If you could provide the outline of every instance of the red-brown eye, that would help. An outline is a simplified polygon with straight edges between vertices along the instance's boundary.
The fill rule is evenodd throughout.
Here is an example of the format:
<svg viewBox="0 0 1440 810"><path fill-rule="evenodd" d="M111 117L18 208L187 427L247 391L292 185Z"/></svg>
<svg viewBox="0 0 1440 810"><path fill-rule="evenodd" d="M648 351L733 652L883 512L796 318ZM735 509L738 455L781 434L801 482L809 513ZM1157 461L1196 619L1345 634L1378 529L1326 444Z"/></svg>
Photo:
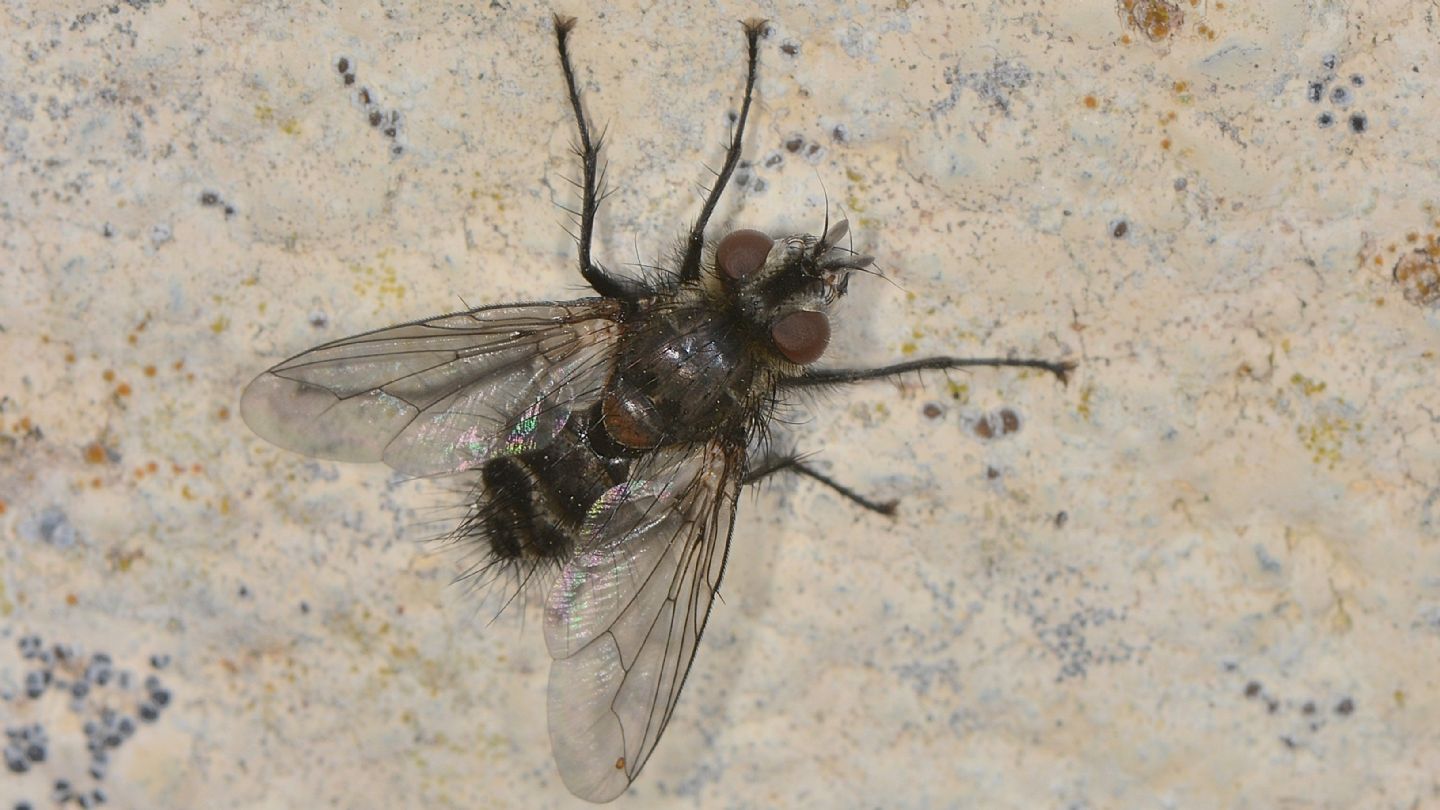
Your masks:
<svg viewBox="0 0 1440 810"><path fill-rule="evenodd" d="M755 230L741 229L729 233L720 241L716 253L716 261L723 272L731 279L739 280L756 272L763 266L774 242L768 235Z"/></svg>
<svg viewBox="0 0 1440 810"><path fill-rule="evenodd" d="M808 311L796 311L781 318L771 326L771 336L777 349L790 361L800 365L806 365L820 358L829 343L830 331L827 317L820 312Z"/></svg>

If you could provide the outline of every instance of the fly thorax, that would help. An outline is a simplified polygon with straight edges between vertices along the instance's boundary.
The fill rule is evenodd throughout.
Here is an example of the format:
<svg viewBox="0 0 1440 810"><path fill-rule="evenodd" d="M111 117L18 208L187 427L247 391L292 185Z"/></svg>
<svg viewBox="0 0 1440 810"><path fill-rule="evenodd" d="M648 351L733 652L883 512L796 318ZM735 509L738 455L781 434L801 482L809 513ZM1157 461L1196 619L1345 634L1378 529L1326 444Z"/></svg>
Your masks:
<svg viewBox="0 0 1440 810"><path fill-rule="evenodd" d="M602 421L607 432L617 443L636 451L707 438L723 427L743 419L746 392L752 387L753 367L745 347L745 335L726 312L697 307L658 312L645 319L624 341L611 379L602 400Z"/></svg>

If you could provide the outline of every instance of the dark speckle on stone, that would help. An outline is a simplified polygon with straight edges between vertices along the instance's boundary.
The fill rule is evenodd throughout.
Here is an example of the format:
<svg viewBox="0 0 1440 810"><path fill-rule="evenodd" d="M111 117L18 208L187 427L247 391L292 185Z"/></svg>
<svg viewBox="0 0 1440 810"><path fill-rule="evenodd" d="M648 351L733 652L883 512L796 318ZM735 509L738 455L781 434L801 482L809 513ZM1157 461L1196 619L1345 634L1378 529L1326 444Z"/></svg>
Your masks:
<svg viewBox="0 0 1440 810"><path fill-rule="evenodd" d="M1334 70L1338 63L1338 56L1332 53L1324 56L1321 61L1321 65L1327 70Z"/></svg>
<svg viewBox="0 0 1440 810"><path fill-rule="evenodd" d="M350 63L348 59L342 56L337 63L337 69L339 73L344 74L349 72Z"/></svg>
<svg viewBox="0 0 1440 810"><path fill-rule="evenodd" d="M1350 116L1349 121L1351 130L1357 134L1366 131L1368 123L1366 116L1362 113L1355 113Z"/></svg>
<svg viewBox="0 0 1440 810"><path fill-rule="evenodd" d="M213 206L219 203L219 197L214 191L204 191L200 197L200 203L205 206Z"/></svg>
<svg viewBox="0 0 1440 810"><path fill-rule="evenodd" d="M1333 125L1334 121L1334 118L1332 114L1328 112L1323 112L1317 118L1317 124L1322 128L1327 128Z"/></svg>
<svg viewBox="0 0 1440 810"><path fill-rule="evenodd" d="M1314 103L1318 103L1323 96L1323 85L1319 82L1312 82L1308 85L1307 92L1307 96L1308 100Z"/></svg>
<svg viewBox="0 0 1440 810"><path fill-rule="evenodd" d="M76 537L75 528L70 524L67 513L57 505L46 508L39 513L36 529L39 536L43 541L58 548L68 548L74 545Z"/></svg>
<svg viewBox="0 0 1440 810"><path fill-rule="evenodd" d="M1350 77L1350 81L1353 86L1359 87L1364 85L1365 81L1364 77L1359 74L1352 74Z"/></svg>
<svg viewBox="0 0 1440 810"><path fill-rule="evenodd" d="M1347 697L1338 702L1334 710L1336 714L1343 716L1350 716L1354 711L1354 703L1352 699Z"/></svg>
<svg viewBox="0 0 1440 810"><path fill-rule="evenodd" d="M1128 233L1128 223L1123 220L1115 224L1112 228L1112 236L1117 239L1122 238Z"/></svg>
<svg viewBox="0 0 1440 810"><path fill-rule="evenodd" d="M38 699L43 693L47 684L47 679L42 671L31 671L26 674L25 679L25 690L26 696L32 699Z"/></svg>
<svg viewBox="0 0 1440 810"><path fill-rule="evenodd" d="M1330 96L1331 101L1337 105L1341 106L1345 106L1349 104L1351 100L1350 92L1346 87L1338 85L1332 89Z"/></svg>
<svg viewBox="0 0 1440 810"><path fill-rule="evenodd" d="M1245 688L1244 693L1247 698L1253 698L1259 695L1263 686L1257 681L1250 681Z"/></svg>
<svg viewBox="0 0 1440 810"><path fill-rule="evenodd" d="M788 56L794 56L798 54L801 46L793 41L788 40L780 45L781 52Z"/></svg>

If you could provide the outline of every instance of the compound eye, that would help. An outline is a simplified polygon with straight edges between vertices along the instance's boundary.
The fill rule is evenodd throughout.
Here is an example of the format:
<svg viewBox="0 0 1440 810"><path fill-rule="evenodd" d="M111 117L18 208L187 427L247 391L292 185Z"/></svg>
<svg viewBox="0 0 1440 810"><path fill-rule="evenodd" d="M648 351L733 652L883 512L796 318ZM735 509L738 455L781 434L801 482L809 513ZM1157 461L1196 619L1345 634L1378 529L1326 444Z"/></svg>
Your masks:
<svg viewBox="0 0 1440 810"><path fill-rule="evenodd" d="M807 365L819 359L826 349L830 336L828 318L820 312L808 311L796 311L781 318L771 326L771 335L777 350L790 361L800 365Z"/></svg>
<svg viewBox="0 0 1440 810"><path fill-rule="evenodd" d="M774 242L769 236L759 231L748 229L740 229L732 232L723 237L716 250L716 262L727 277L737 281L755 273L763 266Z"/></svg>

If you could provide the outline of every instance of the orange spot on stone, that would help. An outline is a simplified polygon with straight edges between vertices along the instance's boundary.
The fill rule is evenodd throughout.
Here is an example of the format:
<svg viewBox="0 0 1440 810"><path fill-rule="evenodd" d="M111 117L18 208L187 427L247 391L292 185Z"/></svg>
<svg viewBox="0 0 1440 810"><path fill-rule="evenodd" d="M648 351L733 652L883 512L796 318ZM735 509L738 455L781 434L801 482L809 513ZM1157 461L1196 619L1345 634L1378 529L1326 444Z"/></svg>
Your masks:
<svg viewBox="0 0 1440 810"><path fill-rule="evenodd" d="M153 365L146 365L143 370L144 375L148 377L154 377L157 373L157 368Z"/></svg>
<svg viewBox="0 0 1440 810"><path fill-rule="evenodd" d="M84 448L84 457L86 461L92 464L99 464L104 463L107 459L107 454L104 448L97 442L93 442Z"/></svg>

